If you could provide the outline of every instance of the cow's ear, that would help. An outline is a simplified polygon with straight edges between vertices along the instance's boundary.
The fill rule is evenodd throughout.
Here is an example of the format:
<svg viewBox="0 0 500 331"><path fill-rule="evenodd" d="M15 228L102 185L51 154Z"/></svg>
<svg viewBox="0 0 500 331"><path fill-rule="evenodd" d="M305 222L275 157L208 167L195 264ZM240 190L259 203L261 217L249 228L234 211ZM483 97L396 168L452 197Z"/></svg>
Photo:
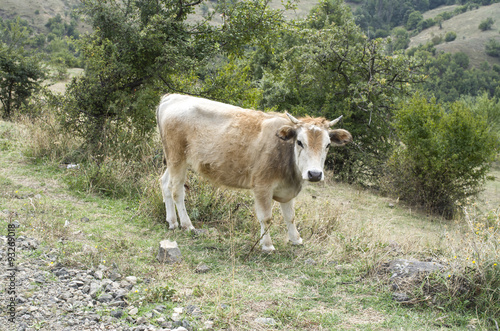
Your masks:
<svg viewBox="0 0 500 331"><path fill-rule="evenodd" d="M286 141L292 139L296 137L297 133L295 128L291 126L285 125L286 126L282 126L276 133L277 136L281 139Z"/></svg>
<svg viewBox="0 0 500 331"><path fill-rule="evenodd" d="M333 130L329 131L329 135L330 139L333 144L341 146L346 144L352 142L352 136L348 131L341 129L335 129L337 130Z"/></svg>

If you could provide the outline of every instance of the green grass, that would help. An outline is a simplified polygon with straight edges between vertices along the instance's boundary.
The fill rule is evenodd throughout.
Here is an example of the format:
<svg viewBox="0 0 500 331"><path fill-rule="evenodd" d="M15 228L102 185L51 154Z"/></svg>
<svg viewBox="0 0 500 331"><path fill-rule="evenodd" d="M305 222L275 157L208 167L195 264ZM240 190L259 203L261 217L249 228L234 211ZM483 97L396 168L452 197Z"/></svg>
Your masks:
<svg viewBox="0 0 500 331"><path fill-rule="evenodd" d="M379 196L358 188L333 182L306 186L297 200L297 222L304 241L304 246L295 247L286 243L286 230L277 205L274 209L275 220L271 232L277 253L265 254L251 248L259 238L259 226L246 209L243 214L222 212L215 221L200 217L194 221L195 227L208 229L210 233L196 237L185 231L169 231L161 217L151 217L141 211L139 201L107 198L70 189L64 180L70 170L45 162L35 162L21 155L23 138L14 138L10 148L0 151L0 210L16 211L21 226L17 233L38 239L44 245L57 251L54 263L47 262L47 270L57 263L85 268L95 268L99 265L116 266L123 276L134 275L140 279L137 291L128 296L129 303L139 308L139 317L160 304L167 306L167 316L175 307L198 306L203 312L201 320L185 315L198 328L207 320L213 320L216 330L231 327L241 330L361 329L365 330L398 329L406 330L451 328L455 330L466 330L471 324L483 329L491 326L485 317L470 310L441 309L429 304L403 305L392 300L389 276L379 265L395 258L434 258L447 261L455 251L451 251L446 233L458 238L463 230L460 219L447 221L408 207L394 199ZM155 258L159 242L165 239L178 241L183 257L182 263L171 265L159 264ZM188 199L192 205L196 205L196 194L214 192L205 183L192 179ZM252 203L244 192L214 191L219 199L238 199L247 205ZM17 126L0 121L0 137L20 137ZM271 327L255 324L257 317L273 317L277 324ZM208 273L194 273L200 263L206 263L211 269ZM496 190L497 180L488 182L488 190ZM0 224L4 224L10 217L1 213ZM489 203L498 205L498 195L494 195ZM1 226L0 234L5 236L6 226ZM202 213L212 213L205 205ZM315 264L307 264L308 259L314 260Z"/></svg>

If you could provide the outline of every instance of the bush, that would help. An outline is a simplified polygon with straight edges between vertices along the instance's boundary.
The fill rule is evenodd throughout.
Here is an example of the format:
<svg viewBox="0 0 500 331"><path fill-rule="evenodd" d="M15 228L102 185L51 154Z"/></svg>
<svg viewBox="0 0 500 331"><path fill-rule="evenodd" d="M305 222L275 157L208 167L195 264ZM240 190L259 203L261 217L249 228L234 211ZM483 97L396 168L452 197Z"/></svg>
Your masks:
<svg viewBox="0 0 500 331"><path fill-rule="evenodd" d="M494 39L490 39L486 44L485 47L485 51L487 55L494 57L500 57L500 42Z"/></svg>
<svg viewBox="0 0 500 331"><path fill-rule="evenodd" d="M442 43L443 39L444 38L440 35L438 36L433 36L431 40L433 44L433 45L437 45Z"/></svg>
<svg viewBox="0 0 500 331"><path fill-rule="evenodd" d="M491 17L481 21L481 22L478 28L482 31L490 30L492 27L494 23L494 21Z"/></svg>
<svg viewBox="0 0 500 331"><path fill-rule="evenodd" d="M426 207L429 211L438 213L448 217L454 213L457 203L463 203L467 198L476 194L480 191L491 162L495 156L498 146L497 137L490 131L485 111L472 111L462 102L456 102L449 105L449 109L445 110L443 106L436 103L434 99L429 102L423 97L417 95L395 115L395 128L402 143L394 152L387 165L388 177L387 189L393 192L410 203Z"/></svg>
<svg viewBox="0 0 500 331"><path fill-rule="evenodd" d="M455 40L457 36L455 32L451 31L449 32L447 32L445 36L445 40L446 42L450 42Z"/></svg>

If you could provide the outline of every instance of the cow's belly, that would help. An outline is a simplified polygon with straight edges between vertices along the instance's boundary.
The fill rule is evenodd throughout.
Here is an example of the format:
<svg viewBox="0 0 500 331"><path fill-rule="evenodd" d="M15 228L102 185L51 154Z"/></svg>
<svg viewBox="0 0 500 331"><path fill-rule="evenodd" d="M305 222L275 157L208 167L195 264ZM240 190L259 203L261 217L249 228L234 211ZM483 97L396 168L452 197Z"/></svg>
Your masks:
<svg viewBox="0 0 500 331"><path fill-rule="evenodd" d="M208 179L214 183L221 186L225 186L230 188L243 189L252 189L252 179L251 172L248 168L237 167L236 165L226 166L223 168L217 167L217 164L203 163L199 163L195 165L191 165L193 169L199 174Z"/></svg>

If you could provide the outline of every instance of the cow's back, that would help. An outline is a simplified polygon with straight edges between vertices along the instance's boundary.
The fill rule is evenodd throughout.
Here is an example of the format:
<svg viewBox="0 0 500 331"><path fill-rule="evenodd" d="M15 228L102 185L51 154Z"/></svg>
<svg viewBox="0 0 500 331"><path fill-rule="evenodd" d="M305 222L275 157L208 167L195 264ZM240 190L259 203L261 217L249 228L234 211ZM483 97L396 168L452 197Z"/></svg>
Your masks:
<svg viewBox="0 0 500 331"><path fill-rule="evenodd" d="M273 152L271 145L277 141L275 134L278 127L286 123L286 119L279 116L267 114L259 111L250 110L205 99L182 95L172 94L163 98L158 109L158 121L167 158L167 167L187 162L196 171L215 182L227 186L239 188L251 188L255 178L260 169Z"/></svg>

